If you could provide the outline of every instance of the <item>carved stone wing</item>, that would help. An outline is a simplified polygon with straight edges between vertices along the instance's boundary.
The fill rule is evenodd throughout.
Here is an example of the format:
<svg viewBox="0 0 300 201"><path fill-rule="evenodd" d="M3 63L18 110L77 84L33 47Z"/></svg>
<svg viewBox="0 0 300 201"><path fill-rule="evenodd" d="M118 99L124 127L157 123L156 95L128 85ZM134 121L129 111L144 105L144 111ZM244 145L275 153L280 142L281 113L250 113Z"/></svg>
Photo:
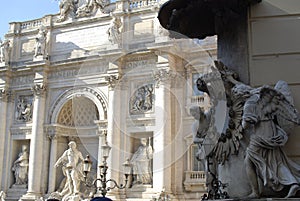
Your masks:
<svg viewBox="0 0 300 201"><path fill-rule="evenodd" d="M260 91L260 97L263 102L265 99L264 97L268 95L272 97L271 103L267 102L263 103L264 104L270 104L274 108L274 112L271 114L276 117L275 118L277 122L278 125L288 133L295 125L296 124L300 124L300 115L299 113L293 104L293 99L291 95L291 92L286 82L282 81L279 81L276 85L274 89L268 86L262 87Z"/></svg>

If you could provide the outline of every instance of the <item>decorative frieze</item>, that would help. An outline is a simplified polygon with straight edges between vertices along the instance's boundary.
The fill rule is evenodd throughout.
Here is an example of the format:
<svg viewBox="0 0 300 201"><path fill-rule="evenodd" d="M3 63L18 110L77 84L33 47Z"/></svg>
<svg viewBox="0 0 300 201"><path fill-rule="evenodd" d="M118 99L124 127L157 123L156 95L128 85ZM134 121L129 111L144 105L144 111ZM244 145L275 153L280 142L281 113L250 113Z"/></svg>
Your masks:
<svg viewBox="0 0 300 201"><path fill-rule="evenodd" d="M139 57L136 59L135 57L135 60L128 60L125 64L125 69L129 70L137 68L141 68L149 70L149 68L153 68L156 64L156 58L151 57L147 56L148 57Z"/></svg>
<svg viewBox="0 0 300 201"><path fill-rule="evenodd" d="M32 74L30 75L24 75L16 77L13 77L12 80L12 86L20 86L33 83L34 79L34 75Z"/></svg>
<svg viewBox="0 0 300 201"><path fill-rule="evenodd" d="M76 77L78 75L79 69L69 69L67 70L58 70L50 73L48 79L58 79L65 78Z"/></svg>

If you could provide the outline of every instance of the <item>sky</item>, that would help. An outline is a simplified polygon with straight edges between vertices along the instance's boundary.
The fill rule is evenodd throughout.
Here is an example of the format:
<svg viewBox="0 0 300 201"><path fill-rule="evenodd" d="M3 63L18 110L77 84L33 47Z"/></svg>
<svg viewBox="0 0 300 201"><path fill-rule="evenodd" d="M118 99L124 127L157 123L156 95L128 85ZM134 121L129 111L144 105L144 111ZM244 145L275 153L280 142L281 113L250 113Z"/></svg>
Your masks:
<svg viewBox="0 0 300 201"><path fill-rule="evenodd" d="M0 36L3 40L5 34L8 32L9 26L9 22L20 22L40 18L48 14L57 14L59 11L59 4L58 6L59 1L55 0L1 0L0 15Z"/></svg>

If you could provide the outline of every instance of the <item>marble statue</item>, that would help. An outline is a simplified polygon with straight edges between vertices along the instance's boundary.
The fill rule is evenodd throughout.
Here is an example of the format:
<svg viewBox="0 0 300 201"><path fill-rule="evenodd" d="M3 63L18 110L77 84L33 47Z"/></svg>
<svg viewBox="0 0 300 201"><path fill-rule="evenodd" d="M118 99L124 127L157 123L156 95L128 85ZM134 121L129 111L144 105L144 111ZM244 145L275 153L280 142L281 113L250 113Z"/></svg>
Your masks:
<svg viewBox="0 0 300 201"><path fill-rule="evenodd" d="M28 183L28 177L29 159L28 146L26 145L22 145L22 150L19 154L17 160L15 160L13 165L12 170L14 172L15 180L15 184L19 185L23 185Z"/></svg>
<svg viewBox="0 0 300 201"><path fill-rule="evenodd" d="M251 129L251 136L249 145L247 148L245 160L246 170L251 187L252 192L249 197L259 197L261 191L258 184L258 179L262 180L264 186L270 186L275 191L280 191L286 186L290 187L287 198L295 196L295 195L300 188L300 165L297 164L288 159L282 149L288 139L288 135L284 128L284 124L283 121L290 121L299 124L299 113L298 113L285 95L275 88L274 89L268 86L264 86L247 100L244 106L244 110L242 123L243 127Z"/></svg>
<svg viewBox="0 0 300 201"><path fill-rule="evenodd" d="M130 112L133 113L143 113L148 111L152 109L153 104L153 100L154 96L153 94L154 88L152 84L148 84L138 88L135 92L134 96L131 99L131 103Z"/></svg>
<svg viewBox="0 0 300 201"><path fill-rule="evenodd" d="M217 108L218 103L222 101L222 97L226 97L226 109L221 110L227 112L224 123L223 130L212 132L208 132L203 135L204 139L196 135L195 143L199 143L200 149L202 142L211 137L212 133L217 133L218 139L212 141L214 145L212 150L206 153L206 157L209 159L211 164L216 163L237 172L234 166L225 165L231 161L233 155L238 156L242 148L244 151L245 157L237 157L233 160L242 160L247 176L249 185L239 185L245 188L251 187L251 189L243 189L247 192L251 191L248 198L258 198L262 194L272 197L272 193L265 193L266 189L270 189L274 192L281 192L284 187L289 190L286 197L294 197L300 188L300 165L293 162L286 156L282 149L288 139L288 133L293 129L296 124L300 125L300 116L294 105L290 90L286 82L282 81L278 81L275 87L265 86L255 88L238 81L238 75L229 69L222 63L217 61L210 75L205 75L197 80L198 89L207 92L212 100L211 117L210 122L216 121L219 115L216 115L220 109ZM194 110L192 114L195 118L199 118L201 111ZM223 195L219 195L209 194L208 199L214 199ZM212 173L218 182L218 170ZM221 89L220 84L218 80L223 82L223 93ZM217 192L221 189L215 189L211 192ZM204 127L208 124L204 121L203 125ZM197 132L193 127L194 133Z"/></svg>
<svg viewBox="0 0 300 201"><path fill-rule="evenodd" d="M205 159L205 151L203 146L203 140L204 140L210 126L210 112L205 112L204 109L198 106L192 106L190 109L190 114L195 118L195 122L192 125L193 138L193 142L198 145L198 151L196 154L196 156L198 160L202 160Z"/></svg>
<svg viewBox="0 0 300 201"><path fill-rule="evenodd" d="M132 165L133 170L133 185L138 184L152 184L152 166L153 150L149 139L148 146L147 143L147 139L145 138L141 138L140 141L141 144L133 155L130 161Z"/></svg>
<svg viewBox="0 0 300 201"><path fill-rule="evenodd" d="M113 16L113 18L111 22L108 30L107 31L109 41L113 44L120 44L121 42L121 33L120 28L122 27L122 23L120 17L116 16Z"/></svg>
<svg viewBox="0 0 300 201"><path fill-rule="evenodd" d="M58 22L62 22L66 20L69 14L74 15L76 14L77 10L77 8L78 0L62 0L59 5L60 13L59 17L57 21Z"/></svg>
<svg viewBox="0 0 300 201"><path fill-rule="evenodd" d="M99 8L103 13L107 13L104 10L104 8L111 2L108 0L89 0L87 3L78 8L78 10L76 12L76 17L85 17L93 15L97 10Z"/></svg>
<svg viewBox="0 0 300 201"><path fill-rule="evenodd" d="M38 33L35 39L36 41L35 46L35 50L34 57L36 57L40 55L46 56L46 42L47 30L45 30L42 26L38 31Z"/></svg>
<svg viewBox="0 0 300 201"><path fill-rule="evenodd" d="M5 201L6 196L5 192L1 191L0 192L0 201Z"/></svg>
<svg viewBox="0 0 300 201"><path fill-rule="evenodd" d="M62 168L64 176L66 176L66 183L63 189L59 194L63 199L61 200L66 200L68 197L73 196L79 193L81 180L82 181L84 181L84 177L82 169L82 163L79 163L84 161L84 159L81 152L77 149L76 144L74 141L70 141L68 145L69 147L57 161L55 164L55 168L62 164Z"/></svg>
<svg viewBox="0 0 300 201"><path fill-rule="evenodd" d="M8 40L2 41L0 38L0 62L3 62L8 63L9 59L10 43L10 41Z"/></svg>

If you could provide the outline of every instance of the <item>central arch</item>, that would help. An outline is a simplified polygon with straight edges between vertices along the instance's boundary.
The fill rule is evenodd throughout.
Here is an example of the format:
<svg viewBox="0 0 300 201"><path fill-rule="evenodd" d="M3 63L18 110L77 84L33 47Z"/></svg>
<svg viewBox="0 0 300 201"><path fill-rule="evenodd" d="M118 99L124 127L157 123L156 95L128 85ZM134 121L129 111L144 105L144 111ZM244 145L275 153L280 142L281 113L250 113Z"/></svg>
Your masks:
<svg viewBox="0 0 300 201"><path fill-rule="evenodd" d="M97 115L100 121L102 120L106 120L107 118L107 105L108 105L106 96L100 91L95 91L97 90L87 87L82 87L84 88L80 88L72 89L68 90L58 97L52 106L50 112L49 123L52 124L57 123L58 121L59 114L63 107L67 102L72 100L75 98L83 97L87 98L93 102L96 105L98 113Z"/></svg>

